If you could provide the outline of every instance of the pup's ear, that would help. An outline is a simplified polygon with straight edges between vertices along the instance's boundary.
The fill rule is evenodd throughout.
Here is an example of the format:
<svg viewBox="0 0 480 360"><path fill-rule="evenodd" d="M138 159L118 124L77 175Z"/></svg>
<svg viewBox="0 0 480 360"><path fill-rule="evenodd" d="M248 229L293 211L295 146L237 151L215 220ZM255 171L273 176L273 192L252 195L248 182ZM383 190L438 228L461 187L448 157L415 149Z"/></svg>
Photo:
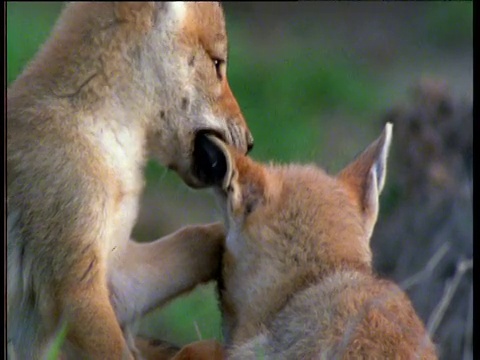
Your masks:
<svg viewBox="0 0 480 360"><path fill-rule="evenodd" d="M257 206L265 200L265 196L267 184L265 169L259 164L228 145L215 136L207 133L201 133L196 136L193 155L194 173L198 179L206 185L215 186L221 188L228 199L228 203L232 212L237 216L242 216L250 214Z"/></svg>
<svg viewBox="0 0 480 360"><path fill-rule="evenodd" d="M366 230L369 238L378 216L378 208L379 196L384 186L386 174L387 159L391 142L392 128L392 124L387 122L381 135L347 166L338 174L338 179L344 183L356 202L359 204L361 212L363 216Z"/></svg>
<svg viewBox="0 0 480 360"><path fill-rule="evenodd" d="M207 133L201 133L196 136L193 155L194 167L194 172L198 179L202 181L206 185L217 186L226 189L229 185L232 175L232 167L233 161L232 156L226 144L215 136Z"/></svg>

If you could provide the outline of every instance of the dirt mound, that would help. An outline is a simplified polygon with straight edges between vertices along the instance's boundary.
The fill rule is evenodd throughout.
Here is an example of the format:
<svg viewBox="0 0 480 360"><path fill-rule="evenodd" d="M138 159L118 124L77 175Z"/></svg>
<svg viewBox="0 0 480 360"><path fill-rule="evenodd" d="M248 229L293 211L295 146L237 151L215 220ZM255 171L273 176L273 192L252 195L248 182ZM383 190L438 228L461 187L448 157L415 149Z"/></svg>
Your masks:
<svg viewBox="0 0 480 360"><path fill-rule="evenodd" d="M410 296L417 310L431 331L442 359L472 359L473 287L473 275L471 270L473 253L473 200L472 196L473 134L473 105L471 100L454 98L444 80L423 79L413 87L409 100L387 112L380 122L390 121L394 123L392 150L387 178L388 187L385 191L388 211L380 216L372 241L376 270L402 284Z"/></svg>

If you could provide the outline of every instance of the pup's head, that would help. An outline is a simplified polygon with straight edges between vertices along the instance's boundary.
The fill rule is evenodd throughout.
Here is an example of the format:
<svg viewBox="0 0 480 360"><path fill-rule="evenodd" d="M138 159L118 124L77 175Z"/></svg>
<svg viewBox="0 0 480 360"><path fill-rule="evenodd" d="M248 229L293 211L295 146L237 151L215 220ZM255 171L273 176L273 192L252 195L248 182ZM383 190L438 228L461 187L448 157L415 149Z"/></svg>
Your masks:
<svg viewBox="0 0 480 360"><path fill-rule="evenodd" d="M312 165L265 166L255 162L213 136L205 135L198 140L194 157L197 175L203 182L214 186L225 215L228 229L227 247L234 256L241 254L246 244L250 244L249 248L262 248L271 255L284 263L294 259L301 262L313 257L326 263L333 261L352 261L370 266L371 258L369 242L378 214L378 199L384 185L386 173L386 161L391 140L392 124L387 124L381 136L374 142L336 176L330 176L321 169Z"/></svg>
<svg viewBox="0 0 480 360"><path fill-rule="evenodd" d="M143 85L154 102L154 121L149 141L152 152L163 164L176 171L190 187L202 187L206 185L192 172L192 157L195 140L202 133L214 134L243 153L247 153L253 147L253 138L247 126L239 106L230 88L227 77L228 56L227 49L227 36L223 11L219 2L117 2L115 6L115 13L120 24L131 33L139 35L135 64L144 82Z"/></svg>

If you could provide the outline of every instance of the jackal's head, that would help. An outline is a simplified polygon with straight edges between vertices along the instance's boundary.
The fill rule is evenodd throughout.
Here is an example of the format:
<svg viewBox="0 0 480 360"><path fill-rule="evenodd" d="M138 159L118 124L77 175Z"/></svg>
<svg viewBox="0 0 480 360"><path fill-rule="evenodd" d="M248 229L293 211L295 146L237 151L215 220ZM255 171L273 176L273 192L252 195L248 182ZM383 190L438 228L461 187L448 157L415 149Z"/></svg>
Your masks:
<svg viewBox="0 0 480 360"><path fill-rule="evenodd" d="M325 266L348 262L370 267L371 257L369 242L377 217L379 196L384 186L386 173L386 162L391 140L392 124L387 124L379 137L336 176L331 176L314 165L293 165L280 166L259 164L214 137L206 136L200 138L195 155L198 175L204 182L215 186L219 201L226 217L226 225L228 229L227 247L234 257L242 257L253 249L260 249L263 258L289 266L299 266L312 260Z"/></svg>
<svg viewBox="0 0 480 360"><path fill-rule="evenodd" d="M119 2L114 5L115 14L120 25L134 45L128 50L133 54L131 60L136 72L135 81L141 81L144 95L150 101L147 106L153 119L149 133L149 146L152 153L163 164L177 172L188 185L195 188L206 186L195 175L192 168L192 157L195 141L199 134L213 134L243 153L249 152L253 145L253 138L248 128L237 101L230 88L227 76L228 57L227 46L227 34L223 10L219 2Z"/></svg>

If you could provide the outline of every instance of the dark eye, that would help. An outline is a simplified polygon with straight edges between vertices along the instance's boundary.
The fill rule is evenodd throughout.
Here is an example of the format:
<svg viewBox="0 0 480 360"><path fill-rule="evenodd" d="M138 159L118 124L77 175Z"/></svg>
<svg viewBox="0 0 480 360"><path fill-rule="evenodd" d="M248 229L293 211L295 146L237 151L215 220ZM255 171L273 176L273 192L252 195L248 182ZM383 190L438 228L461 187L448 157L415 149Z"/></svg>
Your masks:
<svg viewBox="0 0 480 360"><path fill-rule="evenodd" d="M217 76L218 79L221 80L223 79L223 73L224 69L223 69L225 62L226 61L217 58L213 58L212 60L214 64Z"/></svg>

